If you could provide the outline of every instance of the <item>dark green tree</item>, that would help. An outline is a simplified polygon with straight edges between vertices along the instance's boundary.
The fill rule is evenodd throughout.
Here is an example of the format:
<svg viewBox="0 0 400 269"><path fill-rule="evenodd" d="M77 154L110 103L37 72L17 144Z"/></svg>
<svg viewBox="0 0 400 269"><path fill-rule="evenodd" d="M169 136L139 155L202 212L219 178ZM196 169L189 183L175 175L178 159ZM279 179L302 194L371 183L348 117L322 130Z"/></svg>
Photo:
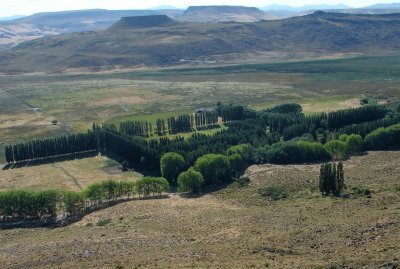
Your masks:
<svg viewBox="0 0 400 269"><path fill-rule="evenodd" d="M231 175L236 178L240 176L245 170L247 165L246 164L246 163L241 155L236 153L237 154L232 154L228 156L228 159L231 170Z"/></svg>
<svg viewBox="0 0 400 269"><path fill-rule="evenodd" d="M331 140L324 145L324 147L332 156L341 158L345 156L346 154L346 143L342 141L338 140Z"/></svg>
<svg viewBox="0 0 400 269"><path fill-rule="evenodd" d="M177 181L176 181L179 174L184 168L185 166L185 161L182 155L179 154L174 152L168 152L163 155L160 161L160 168L162 176L168 180L171 185L176 185Z"/></svg>
<svg viewBox="0 0 400 269"><path fill-rule="evenodd" d="M194 169L193 166L186 171L181 173L178 178L178 190L181 192L199 193L203 187L204 181L202 174Z"/></svg>
<svg viewBox="0 0 400 269"><path fill-rule="evenodd" d="M336 178L337 184L336 195L340 195L340 194L343 190L345 186L344 181L344 176L343 163L341 162L339 162L337 166L337 169L336 174L337 172Z"/></svg>
<svg viewBox="0 0 400 269"><path fill-rule="evenodd" d="M346 149L346 153L349 154L356 154L362 152L364 147L364 143L361 136L353 134L348 136L345 143Z"/></svg>
<svg viewBox="0 0 400 269"><path fill-rule="evenodd" d="M160 177L144 177L142 178L136 182L136 189L139 195L145 198L147 198L151 196L159 196L164 192L170 191L169 190L170 186L167 180L167 179Z"/></svg>
<svg viewBox="0 0 400 269"><path fill-rule="evenodd" d="M232 180L231 179L229 162L227 156L220 154L207 154L197 159L195 163L195 169L201 173L204 179L206 185Z"/></svg>
<svg viewBox="0 0 400 269"><path fill-rule="evenodd" d="M343 164L340 162L337 166L333 163L322 164L320 170L320 175L319 186L320 190L323 195L328 195L331 193L336 196L339 196L342 191L344 188L344 177Z"/></svg>

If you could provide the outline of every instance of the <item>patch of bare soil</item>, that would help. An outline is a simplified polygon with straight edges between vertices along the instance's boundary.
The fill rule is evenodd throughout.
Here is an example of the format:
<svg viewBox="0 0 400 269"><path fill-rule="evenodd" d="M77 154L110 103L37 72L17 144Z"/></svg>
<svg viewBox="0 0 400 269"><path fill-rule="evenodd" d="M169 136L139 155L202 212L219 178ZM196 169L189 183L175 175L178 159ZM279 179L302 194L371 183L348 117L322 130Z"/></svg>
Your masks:
<svg viewBox="0 0 400 269"><path fill-rule="evenodd" d="M356 98L353 99L351 99L341 102L341 105L346 108L356 108L362 105L360 105L360 100Z"/></svg>

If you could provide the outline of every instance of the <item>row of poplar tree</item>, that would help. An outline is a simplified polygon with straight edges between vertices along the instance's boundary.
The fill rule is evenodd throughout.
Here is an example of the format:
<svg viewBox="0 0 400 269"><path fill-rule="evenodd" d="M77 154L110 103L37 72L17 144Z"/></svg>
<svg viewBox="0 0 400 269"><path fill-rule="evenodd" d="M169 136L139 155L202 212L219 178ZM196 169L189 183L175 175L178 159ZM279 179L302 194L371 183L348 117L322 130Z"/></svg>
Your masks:
<svg viewBox="0 0 400 269"><path fill-rule="evenodd" d="M142 136L147 137L151 136L154 132L159 135L172 134L182 132L188 132L193 130L216 125L218 122L218 117L221 117L223 123L243 119L244 107L240 105L225 105L221 104L214 110L208 110L200 111L195 113L180 115L176 117L169 117L166 119L160 118L156 120L155 130L152 123L147 121L129 121L121 122L118 127L116 126L113 128L124 134L135 136Z"/></svg>
<svg viewBox="0 0 400 269"><path fill-rule="evenodd" d="M300 112L302 108L295 104L284 104L275 109L257 112L246 107L240 108L242 120L225 123L230 128L218 132L212 136L195 133L189 139L164 137L157 139L146 140L140 137L128 135L121 131L113 124L93 125L93 130L86 133L49 139L38 140L6 147L6 158L9 163L27 160L32 160L92 150L108 150L117 154L130 163L148 169L159 170L159 160L164 152L176 152L184 156L188 164L192 164L200 156L210 153L224 153L231 145L249 144L256 149L256 163L271 161L277 163L297 162L314 160L319 156L325 160L328 155L321 149L321 145L335 138L337 131L328 129L327 114L322 114L307 116ZM399 115L395 114L384 119L351 125L354 131L368 128L385 126L398 121ZM337 115L359 114L382 109L369 106L365 109L349 109L345 112L341 112ZM387 136L387 147L396 142L397 136L392 129L385 133L381 132L379 137ZM216 110L217 114L226 110L236 111L238 106L219 105ZM315 148L316 155L310 159L303 158L301 152L305 152L309 148ZM291 141L298 139L310 142L319 142L314 145L307 146ZM190 120L190 115L178 119L178 122ZM270 148L266 147L283 140L288 142L278 144ZM377 144L381 137L366 145ZM372 141L371 137L366 136L366 141ZM362 121L363 116L355 122ZM280 156L291 153L286 157Z"/></svg>
<svg viewBox="0 0 400 269"><path fill-rule="evenodd" d="M320 169L320 173L319 186L320 190L323 195L328 195L331 193L336 196L340 195L345 186L344 183L344 176L343 163L339 162L338 164L334 163L330 163L322 164Z"/></svg>
<svg viewBox="0 0 400 269"><path fill-rule="evenodd" d="M86 133L75 134L46 139L40 139L14 145L6 146L5 149L6 162L10 163L27 160L33 160L65 155L73 153L77 153L96 150L98 146L98 136L96 132L90 131Z"/></svg>
<svg viewBox="0 0 400 269"><path fill-rule="evenodd" d="M145 198L154 197L159 197L163 193L169 191L170 187L168 181L164 178L158 177L145 177L136 181L125 181L117 182L111 180L90 185L85 189L79 192L54 190L40 191L36 192L24 190L13 190L0 192L0 215L4 221L29 220L54 221L58 215L63 217L60 219L73 218L79 216L99 207L121 200L134 198L136 196Z"/></svg>

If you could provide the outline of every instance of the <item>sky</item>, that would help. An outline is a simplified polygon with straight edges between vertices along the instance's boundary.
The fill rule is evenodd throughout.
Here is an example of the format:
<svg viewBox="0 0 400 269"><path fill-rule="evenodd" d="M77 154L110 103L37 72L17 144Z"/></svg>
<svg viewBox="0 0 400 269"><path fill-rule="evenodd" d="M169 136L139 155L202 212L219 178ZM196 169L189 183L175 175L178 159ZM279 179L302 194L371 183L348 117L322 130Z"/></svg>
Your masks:
<svg viewBox="0 0 400 269"><path fill-rule="evenodd" d="M144 9L158 6L167 5L184 8L190 5L237 5L263 7L272 4L284 4L294 6L299 6L313 4L338 4L342 3L349 6L356 7L361 7L377 3L391 3L397 0L250 0L188 0L184 1L180 0L149 0L145 1L141 0L58 0L0 0L0 17L4 17L16 15L30 15L34 13L52 11L54 11L88 9L98 8L107 9Z"/></svg>

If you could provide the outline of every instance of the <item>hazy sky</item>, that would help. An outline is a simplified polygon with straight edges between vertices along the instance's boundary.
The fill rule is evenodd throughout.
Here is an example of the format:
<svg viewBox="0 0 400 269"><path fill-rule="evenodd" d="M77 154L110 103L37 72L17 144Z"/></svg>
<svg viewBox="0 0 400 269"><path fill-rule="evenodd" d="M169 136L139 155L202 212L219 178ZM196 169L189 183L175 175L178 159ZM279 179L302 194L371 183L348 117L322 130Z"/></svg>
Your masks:
<svg viewBox="0 0 400 269"><path fill-rule="evenodd" d="M311 0L254 0L250 1L242 0L188 0L184 1L180 0L149 0L145 1L141 0L0 0L0 17L15 15L28 15L39 12L50 11L72 10L97 8L110 9L143 9L156 6L165 5L169 5L182 8L192 5L234 5L255 6L260 7L276 3L297 6L312 4L319 4L323 3L328 4L337 4L342 3L350 6L359 7L377 3L391 3L397 0Z"/></svg>

